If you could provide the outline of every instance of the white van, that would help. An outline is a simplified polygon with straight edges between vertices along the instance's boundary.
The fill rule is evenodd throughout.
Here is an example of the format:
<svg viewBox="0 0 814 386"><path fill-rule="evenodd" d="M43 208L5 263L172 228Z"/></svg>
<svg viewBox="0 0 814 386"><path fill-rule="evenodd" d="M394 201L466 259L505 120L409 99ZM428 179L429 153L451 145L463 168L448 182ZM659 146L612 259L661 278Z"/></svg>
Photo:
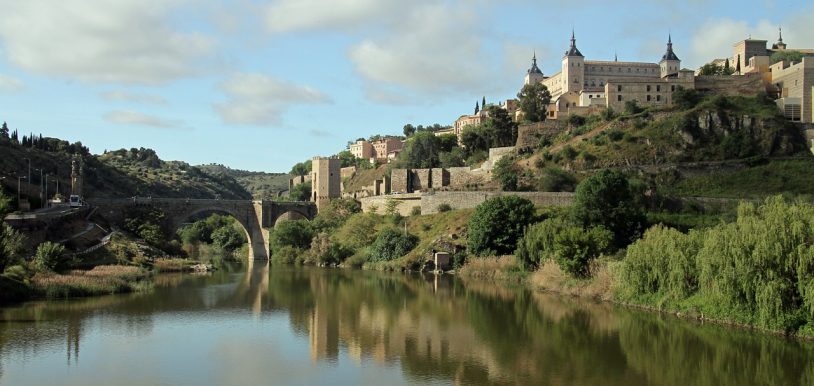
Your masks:
<svg viewBox="0 0 814 386"><path fill-rule="evenodd" d="M69 199L69 203L70 207L80 207L84 205L84 203L78 195L70 195Z"/></svg>

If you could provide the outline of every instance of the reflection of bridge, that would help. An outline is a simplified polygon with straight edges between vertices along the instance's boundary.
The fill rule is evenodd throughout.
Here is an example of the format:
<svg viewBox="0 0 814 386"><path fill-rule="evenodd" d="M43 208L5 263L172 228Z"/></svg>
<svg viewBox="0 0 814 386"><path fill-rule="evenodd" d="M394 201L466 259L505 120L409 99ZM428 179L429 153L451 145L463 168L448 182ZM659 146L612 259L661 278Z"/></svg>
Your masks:
<svg viewBox="0 0 814 386"><path fill-rule="evenodd" d="M122 223L128 211L135 208L154 208L163 211L167 216L168 225L173 229L177 229L184 223L201 215L213 213L226 214L235 218L244 228L248 237L250 249L250 255L257 259L269 259L269 235L268 228L272 227L280 220L304 218L311 220L316 214L317 210L315 205L310 202L283 202L239 200L150 198L134 197L125 199L89 199L88 203L92 206L97 207L101 215L110 221Z"/></svg>

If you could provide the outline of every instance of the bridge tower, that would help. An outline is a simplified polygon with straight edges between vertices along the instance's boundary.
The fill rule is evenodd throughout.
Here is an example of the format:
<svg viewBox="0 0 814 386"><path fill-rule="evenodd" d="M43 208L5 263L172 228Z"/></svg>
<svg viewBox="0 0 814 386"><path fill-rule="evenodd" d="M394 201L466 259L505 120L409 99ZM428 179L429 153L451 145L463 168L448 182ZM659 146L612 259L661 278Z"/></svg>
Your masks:
<svg viewBox="0 0 814 386"><path fill-rule="evenodd" d="M315 202L318 210L327 205L332 199L341 197L341 181L340 176L341 160L336 157L312 157L312 186L311 201Z"/></svg>
<svg viewBox="0 0 814 386"><path fill-rule="evenodd" d="M82 196L83 184L83 167L79 161L78 163L76 158L74 158L71 163L71 195L75 195Z"/></svg>

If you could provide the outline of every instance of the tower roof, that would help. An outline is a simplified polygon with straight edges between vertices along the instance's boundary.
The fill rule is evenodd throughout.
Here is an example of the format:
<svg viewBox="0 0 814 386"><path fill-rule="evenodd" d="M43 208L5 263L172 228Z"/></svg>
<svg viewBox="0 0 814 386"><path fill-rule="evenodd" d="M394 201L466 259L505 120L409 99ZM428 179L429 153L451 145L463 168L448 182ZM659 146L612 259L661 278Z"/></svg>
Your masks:
<svg viewBox="0 0 814 386"><path fill-rule="evenodd" d="M575 36L574 31L572 28L572 33L570 41L571 42L569 50L564 54L567 56L573 56L584 57L581 53L577 48L575 42Z"/></svg>
<svg viewBox="0 0 814 386"><path fill-rule="evenodd" d="M542 71L538 68L537 63L536 56L536 52L534 52L532 60L532 66L528 69L527 73L530 74L541 74L542 76Z"/></svg>
<svg viewBox="0 0 814 386"><path fill-rule="evenodd" d="M662 56L662 61L669 60L679 61L680 60L674 52L672 47L671 36L672 35L668 34L668 38L667 49L666 53Z"/></svg>

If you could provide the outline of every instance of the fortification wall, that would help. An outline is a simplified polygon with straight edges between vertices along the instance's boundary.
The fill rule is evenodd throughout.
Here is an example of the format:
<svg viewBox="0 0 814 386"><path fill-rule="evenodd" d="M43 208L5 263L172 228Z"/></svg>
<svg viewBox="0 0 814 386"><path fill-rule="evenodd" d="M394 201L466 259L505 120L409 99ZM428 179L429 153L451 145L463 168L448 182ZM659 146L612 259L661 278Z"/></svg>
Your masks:
<svg viewBox="0 0 814 386"><path fill-rule="evenodd" d="M421 207L422 193L413 193L411 194L403 194L380 196L373 196L360 198L361 208L364 213L371 213L375 207L375 213L383 214L390 202L396 202L396 211L403 216L409 216L414 207Z"/></svg>
<svg viewBox="0 0 814 386"><path fill-rule="evenodd" d="M526 198L533 202L537 206L567 206L572 204L574 194L569 192L487 192L484 191L480 192L436 192L433 194L426 194L421 196L421 213L425 214L438 213L438 206L446 204L453 209L460 209L473 208L488 199L494 197L511 195Z"/></svg>
<svg viewBox="0 0 814 386"><path fill-rule="evenodd" d="M408 190L408 185L407 187L409 171L408 169L393 169L391 172L391 188L393 192L397 192L406 193Z"/></svg>
<svg viewBox="0 0 814 386"><path fill-rule="evenodd" d="M731 96L744 95L752 95L757 94L766 90L766 86L760 74L747 74L740 76L697 76L695 79L695 87L697 91L704 93L715 94L719 94Z"/></svg>
<svg viewBox="0 0 814 386"><path fill-rule="evenodd" d="M518 129L518 136L515 147L519 150L523 150L537 147L541 137L544 137L552 139L566 128L566 122L558 120L545 120L547 121L532 124L520 125Z"/></svg>

